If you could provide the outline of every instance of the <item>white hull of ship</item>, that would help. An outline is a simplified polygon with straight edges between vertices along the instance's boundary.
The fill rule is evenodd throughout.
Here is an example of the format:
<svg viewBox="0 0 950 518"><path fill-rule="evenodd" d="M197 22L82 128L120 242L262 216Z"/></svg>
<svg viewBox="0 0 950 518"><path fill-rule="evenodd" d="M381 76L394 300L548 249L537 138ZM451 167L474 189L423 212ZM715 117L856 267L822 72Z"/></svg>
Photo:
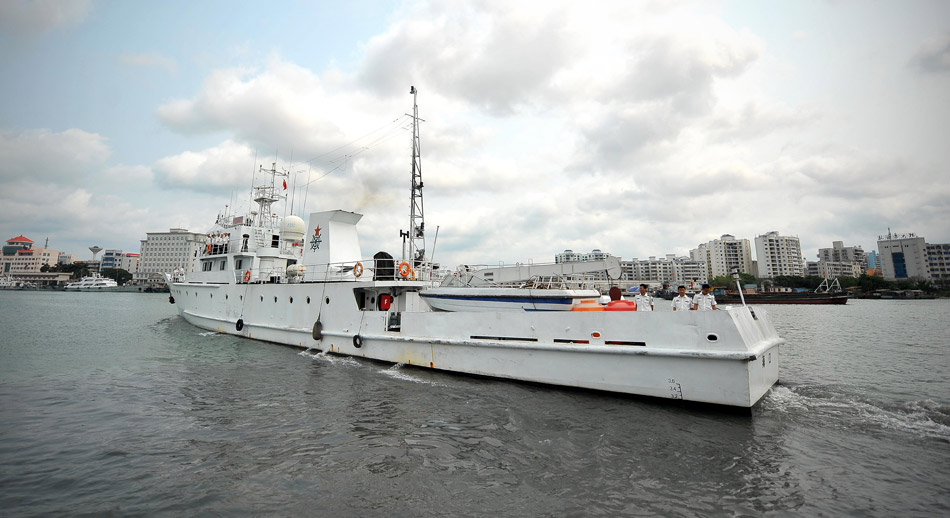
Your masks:
<svg viewBox="0 0 950 518"><path fill-rule="evenodd" d="M744 307L704 312L432 312L407 282L349 282L290 284L219 284L181 283L171 286L180 314L189 322L204 329L292 346L447 371L614 392L743 407L752 407L778 379L778 347L781 342L763 310L757 308L758 320ZM370 303L360 307L354 290L392 291L396 295L391 309L383 312Z"/></svg>

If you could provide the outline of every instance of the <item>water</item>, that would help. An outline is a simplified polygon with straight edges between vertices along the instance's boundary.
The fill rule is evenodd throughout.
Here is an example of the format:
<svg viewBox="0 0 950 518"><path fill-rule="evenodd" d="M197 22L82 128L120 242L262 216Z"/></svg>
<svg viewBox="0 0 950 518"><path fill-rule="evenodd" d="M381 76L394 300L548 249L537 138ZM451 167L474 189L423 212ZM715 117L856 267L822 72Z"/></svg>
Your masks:
<svg viewBox="0 0 950 518"><path fill-rule="evenodd" d="M96 515L359 516L933 516L950 514L950 318L950 301L851 301L845 306L771 306L767 308L788 344L782 348L781 382L748 416L657 401L456 375L318 354L206 332L183 322L163 294L0 292L0 516Z"/></svg>

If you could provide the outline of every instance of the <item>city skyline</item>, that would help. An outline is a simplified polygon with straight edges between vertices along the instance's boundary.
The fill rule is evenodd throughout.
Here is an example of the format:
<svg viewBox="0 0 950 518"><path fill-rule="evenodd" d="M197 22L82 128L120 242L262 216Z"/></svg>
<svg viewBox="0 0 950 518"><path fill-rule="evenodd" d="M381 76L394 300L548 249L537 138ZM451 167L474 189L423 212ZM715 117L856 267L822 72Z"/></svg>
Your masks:
<svg viewBox="0 0 950 518"><path fill-rule="evenodd" d="M376 2L244 5L213 1L188 4L64 1L0 3L0 94L0 227L4 240L22 234L83 260L90 245L136 252L146 233L178 228L205 233L219 212L244 209L253 170L259 166L290 169L287 214L340 208L366 214L359 230L364 253L400 251L399 231L409 227L409 134L403 116L411 110L410 84L419 90L426 227L436 263L545 262L562 249L605 249L624 257L688 256L690 248L726 234L748 239L770 231L799 238L806 261L835 240L875 251L877 238L889 229L925 236L929 242L950 242L944 222L950 217L950 189L943 170L950 154L942 142L950 127L950 8L946 2L689 2L672 4L609 2L584 7L570 2L469 3Z"/></svg>

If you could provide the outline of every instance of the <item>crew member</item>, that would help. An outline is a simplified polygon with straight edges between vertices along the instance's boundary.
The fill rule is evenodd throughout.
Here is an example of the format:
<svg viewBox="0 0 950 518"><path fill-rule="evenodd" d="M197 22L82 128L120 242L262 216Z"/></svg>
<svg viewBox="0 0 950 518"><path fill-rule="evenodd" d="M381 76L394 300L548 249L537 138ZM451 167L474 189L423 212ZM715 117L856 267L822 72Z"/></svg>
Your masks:
<svg viewBox="0 0 950 518"><path fill-rule="evenodd" d="M680 285L678 288L678 295L672 299L672 305L673 311L686 311L690 310L692 306L692 302L691 298L686 295L686 290L685 286Z"/></svg>
<svg viewBox="0 0 950 518"><path fill-rule="evenodd" d="M707 310L718 310L715 298L710 292L710 284L703 284L700 292L694 296L693 301L692 310L706 311Z"/></svg>
<svg viewBox="0 0 950 518"><path fill-rule="evenodd" d="M647 284L640 284L639 293L633 297L637 307L637 311L653 311L654 307L653 301L653 297L647 293Z"/></svg>

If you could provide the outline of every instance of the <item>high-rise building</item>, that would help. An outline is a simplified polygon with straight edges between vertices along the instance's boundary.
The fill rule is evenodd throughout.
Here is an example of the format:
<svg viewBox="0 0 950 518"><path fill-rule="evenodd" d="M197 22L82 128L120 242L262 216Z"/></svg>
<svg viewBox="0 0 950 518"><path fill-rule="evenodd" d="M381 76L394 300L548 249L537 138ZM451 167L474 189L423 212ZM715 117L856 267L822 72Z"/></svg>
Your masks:
<svg viewBox="0 0 950 518"><path fill-rule="evenodd" d="M950 280L950 244L927 244L927 261L931 279L939 280L943 281Z"/></svg>
<svg viewBox="0 0 950 518"><path fill-rule="evenodd" d="M880 255L882 272L885 278L890 280L916 278L930 278L930 273L927 262L927 245L923 237L919 237L912 233L904 234L889 233L878 237L878 248Z"/></svg>
<svg viewBox="0 0 950 518"><path fill-rule="evenodd" d="M754 274L751 247L748 239L736 239L733 235L723 234L721 238L707 242L690 251L690 257L694 260L702 260L707 262L707 270L710 277L725 276L730 276L735 269L742 273Z"/></svg>
<svg viewBox="0 0 950 518"><path fill-rule="evenodd" d="M805 266L801 252L800 241L798 237L786 236L779 235L777 231L772 231L755 238L758 278L773 278L777 276L805 276Z"/></svg>
<svg viewBox="0 0 950 518"><path fill-rule="evenodd" d="M820 248L818 251L818 257L819 261L856 263L862 269L869 267L867 257L861 246L844 247L842 241L833 241L833 248Z"/></svg>
<svg viewBox="0 0 950 518"><path fill-rule="evenodd" d="M133 274L133 279L138 282L151 283L164 282L164 273L170 273L178 268L182 268L187 272L193 272L197 263L198 252L205 247L208 237L202 233L191 232L185 229L173 228L168 232L161 232L147 233L147 239L141 241L140 261L138 271Z"/></svg>
<svg viewBox="0 0 950 518"><path fill-rule="evenodd" d="M864 271L858 264L853 262L831 261L821 261L810 261L806 262L806 266L805 275L825 277L830 279L838 277L859 277Z"/></svg>

